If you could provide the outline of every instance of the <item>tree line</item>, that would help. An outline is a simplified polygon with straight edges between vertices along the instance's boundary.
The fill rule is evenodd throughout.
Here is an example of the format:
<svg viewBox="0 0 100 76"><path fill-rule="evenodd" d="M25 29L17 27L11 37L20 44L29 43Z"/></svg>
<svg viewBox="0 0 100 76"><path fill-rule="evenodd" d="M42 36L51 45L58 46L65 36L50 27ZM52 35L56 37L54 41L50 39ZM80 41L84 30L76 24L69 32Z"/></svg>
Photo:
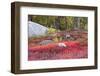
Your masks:
<svg viewBox="0 0 100 76"><path fill-rule="evenodd" d="M83 30L87 30L88 24L88 18L86 17L82 17L68 16L49 16L35 15L29 15L28 18L28 20L38 23L44 26L54 28L60 30L69 30L78 29Z"/></svg>

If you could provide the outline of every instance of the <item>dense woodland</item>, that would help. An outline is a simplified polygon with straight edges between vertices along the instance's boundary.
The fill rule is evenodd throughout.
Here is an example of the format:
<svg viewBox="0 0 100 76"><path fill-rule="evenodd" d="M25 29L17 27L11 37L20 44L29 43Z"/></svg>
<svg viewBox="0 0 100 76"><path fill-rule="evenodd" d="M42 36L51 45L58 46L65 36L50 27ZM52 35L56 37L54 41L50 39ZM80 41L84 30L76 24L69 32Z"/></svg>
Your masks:
<svg viewBox="0 0 100 76"><path fill-rule="evenodd" d="M29 15L29 20L31 20L32 21L40 24L50 28L50 27L53 28L60 30L69 30L78 29L87 31L88 19L87 17L82 17L68 16L48 16L34 15L30 16L32 15Z"/></svg>

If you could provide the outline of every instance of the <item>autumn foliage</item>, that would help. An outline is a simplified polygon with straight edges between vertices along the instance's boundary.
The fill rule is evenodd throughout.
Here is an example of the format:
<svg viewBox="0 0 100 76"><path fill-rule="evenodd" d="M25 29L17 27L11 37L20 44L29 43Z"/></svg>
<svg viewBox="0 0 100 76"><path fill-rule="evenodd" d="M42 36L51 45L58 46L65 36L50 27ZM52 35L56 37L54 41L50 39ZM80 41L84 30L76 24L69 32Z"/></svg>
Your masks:
<svg viewBox="0 0 100 76"><path fill-rule="evenodd" d="M62 47L60 47L57 45L58 43L51 44L39 46L31 47L27 48L29 49L29 54L28 57L29 55L28 59L31 60L46 60L61 59L70 59L83 58L87 58L87 46L85 45L81 45L80 42L76 41L69 41L67 42L61 42L64 43L67 47L66 48Z"/></svg>

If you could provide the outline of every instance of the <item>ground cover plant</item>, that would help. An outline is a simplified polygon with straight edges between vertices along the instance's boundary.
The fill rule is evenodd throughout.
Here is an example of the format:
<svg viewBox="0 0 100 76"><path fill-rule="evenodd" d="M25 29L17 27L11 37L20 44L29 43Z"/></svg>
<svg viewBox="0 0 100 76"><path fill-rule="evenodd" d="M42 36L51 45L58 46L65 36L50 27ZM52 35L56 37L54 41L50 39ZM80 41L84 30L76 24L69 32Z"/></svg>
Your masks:
<svg viewBox="0 0 100 76"><path fill-rule="evenodd" d="M86 17L81 17L65 16L49 16L33 15L29 15L28 18L28 59L29 61L36 60L48 60L65 59L74 59L87 58L88 56L88 42L87 44L88 40L88 29L87 31L88 23L88 18Z"/></svg>

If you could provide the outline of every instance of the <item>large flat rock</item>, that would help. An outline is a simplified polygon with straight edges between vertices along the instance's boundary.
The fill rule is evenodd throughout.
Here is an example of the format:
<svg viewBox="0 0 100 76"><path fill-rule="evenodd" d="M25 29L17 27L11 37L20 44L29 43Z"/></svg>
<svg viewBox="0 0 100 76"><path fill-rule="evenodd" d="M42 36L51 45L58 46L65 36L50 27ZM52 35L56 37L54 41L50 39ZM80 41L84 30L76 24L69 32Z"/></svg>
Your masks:
<svg viewBox="0 0 100 76"><path fill-rule="evenodd" d="M32 37L41 35L45 35L48 29L48 28L44 26L34 22L30 21L28 21L28 37Z"/></svg>

